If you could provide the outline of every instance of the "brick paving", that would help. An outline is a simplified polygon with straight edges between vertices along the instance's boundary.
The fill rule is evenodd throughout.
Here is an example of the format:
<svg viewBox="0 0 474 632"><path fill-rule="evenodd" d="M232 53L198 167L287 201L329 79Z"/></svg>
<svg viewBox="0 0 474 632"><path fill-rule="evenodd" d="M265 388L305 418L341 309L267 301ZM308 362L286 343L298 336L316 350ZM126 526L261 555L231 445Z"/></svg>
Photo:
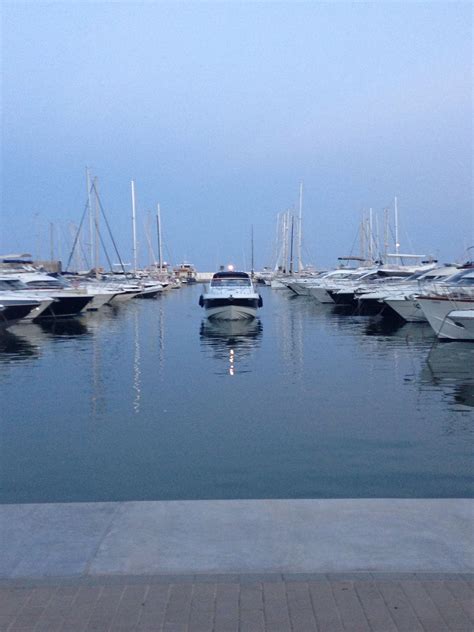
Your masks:
<svg viewBox="0 0 474 632"><path fill-rule="evenodd" d="M471 574L411 573L348 573L342 574L307 574L151 576L84 576L75 578L7 580L0 580L0 632L346 632L474 632L474 578Z"/></svg>

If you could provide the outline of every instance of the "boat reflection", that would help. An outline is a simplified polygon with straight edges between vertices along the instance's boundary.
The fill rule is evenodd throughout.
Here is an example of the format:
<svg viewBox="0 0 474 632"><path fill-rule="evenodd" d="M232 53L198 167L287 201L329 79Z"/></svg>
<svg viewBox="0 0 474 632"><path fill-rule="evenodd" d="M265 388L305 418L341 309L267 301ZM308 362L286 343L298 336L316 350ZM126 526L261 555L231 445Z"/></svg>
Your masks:
<svg viewBox="0 0 474 632"><path fill-rule="evenodd" d="M474 408L474 346L468 342L440 342L433 345L421 372L420 381L422 387L435 387L442 390L460 410L468 408Z"/></svg>
<svg viewBox="0 0 474 632"><path fill-rule="evenodd" d="M81 336L90 335L90 331L85 322L78 318L67 318L63 319L55 319L40 321L38 324L44 333L53 338L75 338Z"/></svg>
<svg viewBox="0 0 474 632"><path fill-rule="evenodd" d="M0 338L0 363L6 364L33 359L39 357L40 347L26 336L15 332L19 330L15 327L16 331L2 331Z"/></svg>
<svg viewBox="0 0 474 632"><path fill-rule="evenodd" d="M258 345L262 335L263 328L260 319L244 320L214 321L206 319L201 322L200 333L201 343L204 349L210 350L215 358L225 361L226 367L225 373L232 376L238 373L250 372L249 368L240 363L249 357Z"/></svg>

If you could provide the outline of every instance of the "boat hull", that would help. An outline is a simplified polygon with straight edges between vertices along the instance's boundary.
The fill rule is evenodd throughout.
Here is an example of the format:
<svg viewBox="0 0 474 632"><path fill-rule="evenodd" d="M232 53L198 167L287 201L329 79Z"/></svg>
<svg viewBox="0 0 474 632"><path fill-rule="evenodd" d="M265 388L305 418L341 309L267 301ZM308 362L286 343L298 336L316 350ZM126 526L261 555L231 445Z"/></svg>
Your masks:
<svg viewBox="0 0 474 632"><path fill-rule="evenodd" d="M61 295L59 296L54 296L55 300L34 320L40 320L46 318L57 318L72 317L77 315L84 310L87 305L92 302L94 296L84 295L78 295L74 296Z"/></svg>
<svg viewBox="0 0 474 632"><path fill-rule="evenodd" d="M25 302L22 303L6 305L2 305L0 309L0 328L4 329L13 325L21 321L36 307L36 303L29 303Z"/></svg>
<svg viewBox="0 0 474 632"><path fill-rule="evenodd" d="M204 306L206 315L209 319L222 320L236 320L253 319L256 315L258 307L258 299L236 299L232 300L224 299L204 299Z"/></svg>
<svg viewBox="0 0 474 632"><path fill-rule="evenodd" d="M423 322L427 322L426 317L418 303L417 299L390 299L388 298L384 300L386 305L405 321L410 323Z"/></svg>
<svg viewBox="0 0 474 632"><path fill-rule="evenodd" d="M474 340L474 334L469 323L461 322L461 319L456 318L456 312L465 310L468 311L474 309L474 299L452 299L441 297L419 297L418 300L427 319L439 339L446 340Z"/></svg>

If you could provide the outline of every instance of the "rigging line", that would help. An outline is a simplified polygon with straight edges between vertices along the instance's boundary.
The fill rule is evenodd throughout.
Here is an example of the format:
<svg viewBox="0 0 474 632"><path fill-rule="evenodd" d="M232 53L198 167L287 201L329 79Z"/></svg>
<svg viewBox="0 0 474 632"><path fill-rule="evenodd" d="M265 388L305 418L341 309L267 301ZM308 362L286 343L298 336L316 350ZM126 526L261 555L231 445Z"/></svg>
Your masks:
<svg viewBox="0 0 474 632"><path fill-rule="evenodd" d="M109 257L103 238L99 229L97 220L95 220L95 224L96 230L106 258L110 268L110 270L113 274L113 266Z"/></svg>
<svg viewBox="0 0 474 632"><path fill-rule="evenodd" d="M357 229L356 234L350 250L349 254L351 257L353 253L355 248L356 243L359 239L361 229L359 225L358 231Z"/></svg>
<svg viewBox="0 0 474 632"><path fill-rule="evenodd" d="M65 271L67 272L76 248L80 233L88 207L88 200L85 205L84 209L78 229L76 233L72 248L69 257L66 267Z"/></svg>
<svg viewBox="0 0 474 632"><path fill-rule="evenodd" d="M84 249L84 245L82 241L80 240L79 239L79 244L81 252L84 262L86 265L86 267L89 267L89 261L86 254ZM92 261L90 264L90 267L92 267Z"/></svg>
<svg viewBox="0 0 474 632"><path fill-rule="evenodd" d="M118 249L111 230L108 220L102 205L97 189L93 181L92 186L95 193L102 215L104 218L108 231L110 237L119 261L122 271L124 275L126 274L124 265L119 253Z"/></svg>

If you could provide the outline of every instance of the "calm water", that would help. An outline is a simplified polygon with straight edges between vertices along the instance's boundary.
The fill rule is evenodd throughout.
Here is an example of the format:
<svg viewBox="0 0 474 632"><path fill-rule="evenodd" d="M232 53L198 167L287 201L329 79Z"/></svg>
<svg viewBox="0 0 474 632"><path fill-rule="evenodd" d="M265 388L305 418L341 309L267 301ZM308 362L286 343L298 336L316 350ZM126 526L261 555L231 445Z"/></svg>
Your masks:
<svg viewBox="0 0 474 632"><path fill-rule="evenodd" d="M20 325L0 337L1 421L0 502L43 502L157 499L377 497L463 497L472 495L472 454L474 423L474 345L469 343L437 343L425 325L385 326L375 318L349 316L305 298L263 288L264 306L259 320L249 325L210 326L196 303L201 287L190 287L147 301L135 300L117 309L109 308L66 323Z"/></svg>

